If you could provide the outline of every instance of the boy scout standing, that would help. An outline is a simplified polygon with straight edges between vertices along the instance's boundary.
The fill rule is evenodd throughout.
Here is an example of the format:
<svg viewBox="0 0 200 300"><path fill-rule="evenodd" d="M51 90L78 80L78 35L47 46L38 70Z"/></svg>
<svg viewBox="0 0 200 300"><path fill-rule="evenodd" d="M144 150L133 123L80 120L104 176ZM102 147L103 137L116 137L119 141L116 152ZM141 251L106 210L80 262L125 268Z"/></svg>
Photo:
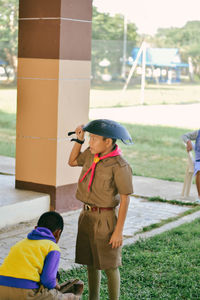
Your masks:
<svg viewBox="0 0 200 300"><path fill-rule="evenodd" d="M121 125L111 120L99 119L91 122L84 126L77 127L75 131L77 138L69 158L69 165L73 167L78 166L82 166L82 171L79 179L76 197L83 202L83 209L80 215L78 223L78 231L76 245L76 263L87 265L88 272L89 300L95 300L99 299L100 290L101 270L105 270L107 278L109 297L110 300L115 300L119 299L120 289L120 276L118 267L121 265L121 252L123 228L129 204L129 195L133 193L132 180L132 171L129 165L121 155L121 151L115 143L117 139L121 139L125 144L127 139L132 142L131 138L127 130ZM84 132L86 131L90 133L89 147L83 152L81 152L81 147L84 141ZM116 208L120 202L118 216L116 214Z"/></svg>

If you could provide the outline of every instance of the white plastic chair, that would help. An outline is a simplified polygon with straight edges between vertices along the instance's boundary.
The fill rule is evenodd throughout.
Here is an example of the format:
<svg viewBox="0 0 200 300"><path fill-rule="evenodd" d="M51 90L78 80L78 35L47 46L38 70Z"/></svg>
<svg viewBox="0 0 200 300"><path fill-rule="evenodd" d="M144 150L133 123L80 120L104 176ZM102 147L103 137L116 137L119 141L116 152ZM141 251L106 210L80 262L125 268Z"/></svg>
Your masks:
<svg viewBox="0 0 200 300"><path fill-rule="evenodd" d="M194 161L192 151L188 151L190 152L187 152L188 157L186 170L184 182L181 196L184 197L189 197L189 193L190 193L191 186L194 170Z"/></svg>

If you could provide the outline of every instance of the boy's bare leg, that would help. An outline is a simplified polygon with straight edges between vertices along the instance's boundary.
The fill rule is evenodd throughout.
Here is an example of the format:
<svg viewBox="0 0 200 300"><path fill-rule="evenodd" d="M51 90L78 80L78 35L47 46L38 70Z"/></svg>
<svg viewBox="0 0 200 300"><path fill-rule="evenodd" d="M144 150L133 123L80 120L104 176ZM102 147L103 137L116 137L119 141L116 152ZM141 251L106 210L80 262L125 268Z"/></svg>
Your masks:
<svg viewBox="0 0 200 300"><path fill-rule="evenodd" d="M111 269L105 270L106 276L107 276L108 284L109 300L118 300L120 295L120 273L118 268L115 268Z"/></svg>
<svg viewBox="0 0 200 300"><path fill-rule="evenodd" d="M196 185L199 199L200 197L200 172L199 170L196 174Z"/></svg>
<svg viewBox="0 0 200 300"><path fill-rule="evenodd" d="M98 270L92 266L89 266L87 267L88 271L88 277L89 295L89 300L99 300L100 298L100 288L101 276L101 272L102 271Z"/></svg>

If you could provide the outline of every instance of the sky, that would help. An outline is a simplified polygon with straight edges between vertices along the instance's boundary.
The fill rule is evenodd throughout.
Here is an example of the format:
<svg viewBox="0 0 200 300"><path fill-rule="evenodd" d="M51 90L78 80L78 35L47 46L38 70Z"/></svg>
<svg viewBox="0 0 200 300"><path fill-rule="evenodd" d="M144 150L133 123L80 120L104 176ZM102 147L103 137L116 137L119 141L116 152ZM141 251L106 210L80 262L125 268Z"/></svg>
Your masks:
<svg viewBox="0 0 200 300"><path fill-rule="evenodd" d="M155 34L158 28L181 27L185 25L187 21L196 20L200 20L200 0L134 0L93 0L93 5L97 7L99 12L107 12L111 14L121 13L126 15L127 19L136 24L139 33L151 34L151 35Z"/></svg>

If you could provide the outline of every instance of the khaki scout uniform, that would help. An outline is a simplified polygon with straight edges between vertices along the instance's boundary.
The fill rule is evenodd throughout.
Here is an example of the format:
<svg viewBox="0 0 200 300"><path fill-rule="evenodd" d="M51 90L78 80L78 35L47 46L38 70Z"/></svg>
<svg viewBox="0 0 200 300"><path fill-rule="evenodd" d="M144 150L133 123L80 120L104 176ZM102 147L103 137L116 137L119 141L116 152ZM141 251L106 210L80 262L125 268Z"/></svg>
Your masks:
<svg viewBox="0 0 200 300"><path fill-rule="evenodd" d="M91 211L83 210L80 215L78 225L78 232L76 246L76 263L94 266L98 269L103 270L118 267L121 263L121 247L114 249L109 245L109 241L116 225L117 219L116 211L115 207L119 204L120 200L119 194L130 194L133 192L132 181L132 171L129 165L122 156L116 156L103 159L96 166L94 176L90 190L88 192L88 186L90 178L90 172L83 181L78 183L78 187L76 197L85 204L87 204L101 208L114 208L109 210L103 210ZM94 156L88 148L78 156L77 160L78 166L83 166L80 178L81 178L93 163Z"/></svg>
<svg viewBox="0 0 200 300"><path fill-rule="evenodd" d="M45 288L40 291L37 290L39 289L26 289L3 286L0 286L0 300L62 300L66 299L71 300L79 300L81 296L77 296L71 293L67 294L63 294L58 291L59 290L53 289L49 290Z"/></svg>

